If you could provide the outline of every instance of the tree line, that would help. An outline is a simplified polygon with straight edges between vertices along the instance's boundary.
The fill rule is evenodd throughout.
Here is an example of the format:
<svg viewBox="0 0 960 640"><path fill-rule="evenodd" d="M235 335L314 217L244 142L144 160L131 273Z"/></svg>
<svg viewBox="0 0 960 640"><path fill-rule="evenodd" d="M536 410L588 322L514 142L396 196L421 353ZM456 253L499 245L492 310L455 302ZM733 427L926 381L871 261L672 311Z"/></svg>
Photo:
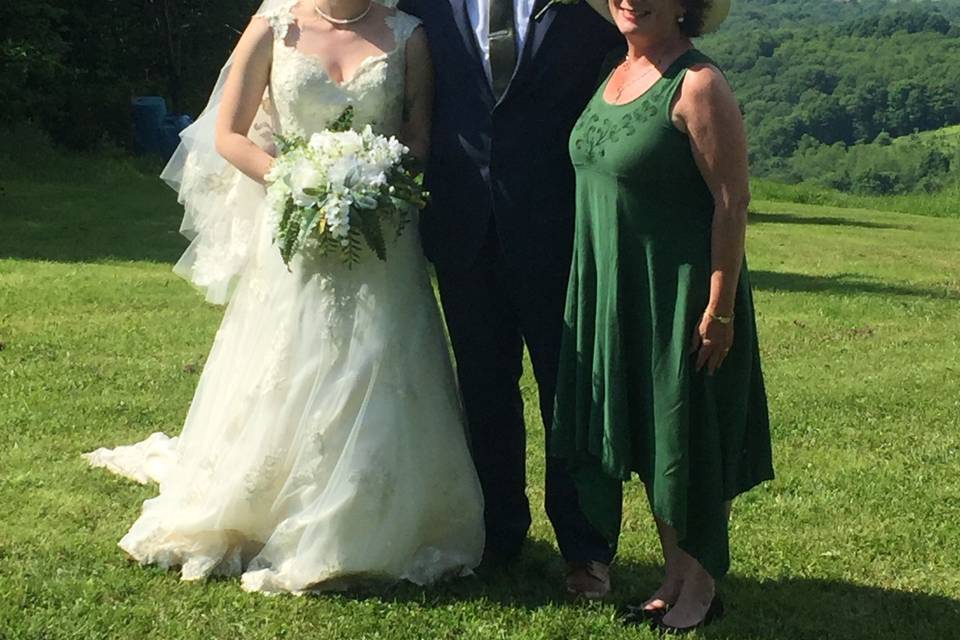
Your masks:
<svg viewBox="0 0 960 640"><path fill-rule="evenodd" d="M194 114L203 108L212 83L260 0L99 0L90 3L73 0L31 0L30 2L0 2L0 95L4 95L4 109L0 111L0 126L29 121L48 132L58 144L87 150L105 141L126 146L131 140L130 98L140 95L165 95L173 110Z"/></svg>
<svg viewBox="0 0 960 640"><path fill-rule="evenodd" d="M790 181L815 180L822 184L865 193L892 193L939 188L960 175L960 162L952 150L935 141L918 139L894 146L886 141L960 122L960 0L921 2L806 0L735 0L732 16L718 33L705 38L699 45L724 68L740 99L749 133L751 166L755 174ZM5 99L0 125L28 121L48 132L60 145L88 150L104 143L128 147L131 139L130 98L139 95L164 95L173 110L196 115L202 108L216 74L260 0L99 0L90 4L68 0L34 0L29 3L0 3L0 93Z"/></svg>

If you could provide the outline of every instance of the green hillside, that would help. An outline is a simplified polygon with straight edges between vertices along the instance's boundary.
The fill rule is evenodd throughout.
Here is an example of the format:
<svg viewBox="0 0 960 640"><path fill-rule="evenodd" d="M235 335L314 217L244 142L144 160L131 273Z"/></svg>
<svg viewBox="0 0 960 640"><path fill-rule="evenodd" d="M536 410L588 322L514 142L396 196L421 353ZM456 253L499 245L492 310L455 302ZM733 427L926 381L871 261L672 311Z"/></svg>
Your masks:
<svg viewBox="0 0 960 640"><path fill-rule="evenodd" d="M918 139L924 142L935 143L943 146L944 148L960 146L960 125L955 125L929 131L924 131L895 139L893 144L902 144L910 142L911 140Z"/></svg>
<svg viewBox="0 0 960 640"><path fill-rule="evenodd" d="M907 196L937 201L920 207L960 215L960 208L946 205L960 189L960 153L951 133L914 136L914 132L954 131L960 120L960 2L893 2L866 0L859 2L738 0L729 20L717 33L704 39L701 46L724 68L740 100L748 129L751 167L757 178L858 197Z"/></svg>

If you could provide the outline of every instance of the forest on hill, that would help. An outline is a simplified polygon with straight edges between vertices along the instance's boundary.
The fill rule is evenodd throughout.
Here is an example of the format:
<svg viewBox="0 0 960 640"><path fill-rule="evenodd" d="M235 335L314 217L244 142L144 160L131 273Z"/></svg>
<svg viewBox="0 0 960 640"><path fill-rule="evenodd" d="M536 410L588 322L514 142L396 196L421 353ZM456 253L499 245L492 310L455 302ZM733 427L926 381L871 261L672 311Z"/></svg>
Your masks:
<svg viewBox="0 0 960 640"><path fill-rule="evenodd" d="M751 164L754 174L787 182L809 182L854 193L887 194L930 192L960 186L960 150L933 138L913 135L960 123L960 0L859 0L734 0L734 11L719 32L703 39L700 46L724 68L740 99L750 135ZM0 127L29 120L62 145L82 149L130 146L130 97L140 95L164 95L174 111L195 115L202 109L211 83L259 0L144 0L134 3L122 0L82 3L71 0L35 0L30 3L0 3L0 93L5 100Z"/></svg>
<svg viewBox="0 0 960 640"><path fill-rule="evenodd" d="M960 3L956 0L732 0L733 9L730 16L723 26L724 31L733 32L745 27L751 28L758 27L774 28L817 25L821 26L855 22L859 20L870 21L882 19L886 22L892 21L891 15L901 11L920 9L928 13L938 13L955 23L960 17ZM893 31L899 28L894 24Z"/></svg>
<svg viewBox="0 0 960 640"><path fill-rule="evenodd" d="M751 164L754 174L791 182L809 181L839 190L868 194L934 192L960 183L960 149L933 138L912 135L960 123L960 2L839 2L831 0L738 0L730 19L718 33L705 39L701 46L724 68L740 99L749 131Z"/></svg>

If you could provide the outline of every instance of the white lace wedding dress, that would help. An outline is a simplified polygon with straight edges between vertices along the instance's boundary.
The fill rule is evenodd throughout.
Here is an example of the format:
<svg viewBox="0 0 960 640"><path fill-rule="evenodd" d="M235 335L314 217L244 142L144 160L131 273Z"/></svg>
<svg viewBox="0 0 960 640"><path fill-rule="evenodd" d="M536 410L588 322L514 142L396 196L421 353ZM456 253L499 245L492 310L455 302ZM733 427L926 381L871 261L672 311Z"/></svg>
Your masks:
<svg viewBox="0 0 960 640"><path fill-rule="evenodd" d="M252 248L220 326L179 440L157 434L139 444L86 454L91 463L141 481L158 480L160 495L144 503L142 513L119 545L139 562L179 568L185 581L217 574L241 574L244 590L295 593L348 587L371 580L406 580L419 584L469 572L479 561L483 546L482 495L469 454L446 342L414 223L389 249L386 263L369 254L350 269L335 259L297 259L288 272L263 222L263 191L249 182L246 197L257 198ZM276 33L270 92L276 126L284 134L307 134L327 127L349 103L355 107L355 126L370 124L380 133L396 134L401 125L405 43L419 21L401 12L389 19L396 38L395 51L366 60L355 75L339 86L328 77L321 62L283 42L292 19L290 2L266 15Z"/></svg>

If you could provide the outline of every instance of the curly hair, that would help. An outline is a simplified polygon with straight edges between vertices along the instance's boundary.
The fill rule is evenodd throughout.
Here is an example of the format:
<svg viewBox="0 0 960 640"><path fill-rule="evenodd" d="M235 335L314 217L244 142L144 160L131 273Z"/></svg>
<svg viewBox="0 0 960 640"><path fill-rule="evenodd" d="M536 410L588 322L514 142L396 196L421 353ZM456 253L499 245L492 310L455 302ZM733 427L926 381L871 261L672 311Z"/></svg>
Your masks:
<svg viewBox="0 0 960 640"><path fill-rule="evenodd" d="M682 33L688 37L697 37L701 35L704 24L704 16L712 3L711 0L680 0L681 6L685 9L684 18L679 26Z"/></svg>

